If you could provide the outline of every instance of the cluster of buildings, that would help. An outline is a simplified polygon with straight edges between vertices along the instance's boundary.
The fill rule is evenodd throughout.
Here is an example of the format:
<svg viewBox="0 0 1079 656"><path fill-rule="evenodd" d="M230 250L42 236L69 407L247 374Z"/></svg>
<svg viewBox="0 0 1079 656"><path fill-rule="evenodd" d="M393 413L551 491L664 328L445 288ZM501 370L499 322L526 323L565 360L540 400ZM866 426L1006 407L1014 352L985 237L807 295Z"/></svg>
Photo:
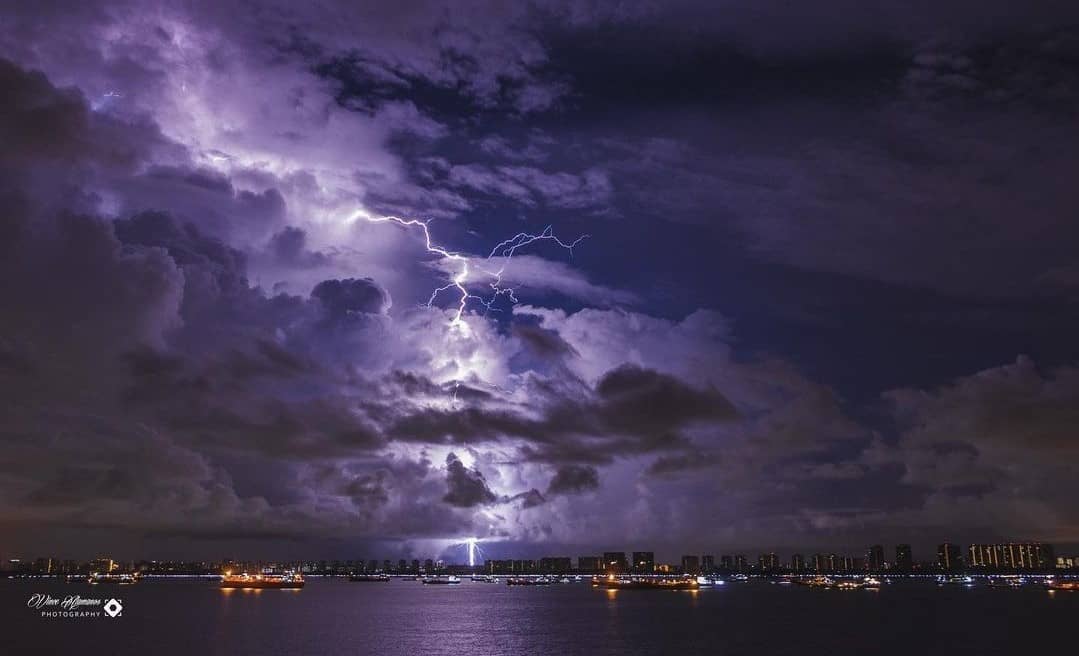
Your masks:
<svg viewBox="0 0 1079 656"><path fill-rule="evenodd" d="M548 574L567 573L590 574L697 574L742 573L768 574L807 573L833 574L866 572L915 573L967 571L1001 572L1014 571L1042 571L1079 568L1079 556L1055 558L1052 546L1041 543L970 544L965 553L957 544L945 543L939 545L936 562L916 562L910 544L898 544L888 559L883 545L873 545L862 555L842 555L833 553L793 554L785 562L775 553L760 553L754 561L743 554L721 555L718 559L713 555L684 555L678 564L657 563L653 552L632 552L628 559L626 552L606 552L601 555L578 556L575 566L570 557L548 557L537 560L487 560L484 571L491 574Z"/></svg>
<svg viewBox="0 0 1079 656"><path fill-rule="evenodd" d="M449 571L461 566L446 565L442 560L363 560L273 561L262 560L238 561L229 559L218 561L196 561L148 560L121 562L105 557L85 561L63 560L51 558L37 558L32 560L12 559L0 563L0 572L9 575L60 576L85 575L92 573L135 572L149 576L190 576L218 574L224 571L261 571L265 569L287 569L315 575L345 575L360 573L420 574Z"/></svg>
<svg viewBox="0 0 1079 656"><path fill-rule="evenodd" d="M84 575L93 572L136 572L146 575L207 575L227 571L260 571L267 568L290 569L313 575L344 575L360 573L381 573L403 575L485 572L491 574L517 575L526 574L727 574L739 573L768 574L916 573L945 572L1025 572L1079 569L1079 556L1056 556L1051 545L1034 542L960 545L947 542L938 545L935 561L915 562L910 544L899 544L887 556L883 545L871 545L863 555L842 555L833 553L793 554L785 562L775 553L761 553L753 561L743 554L709 555L683 555L679 563L658 563L652 551L605 552L600 555L583 555L574 560L567 556L530 559L486 560L482 566L455 565L432 559L365 560L269 561L140 561L121 563L108 558L81 561L38 558L31 560L12 559L0 563L0 571L8 575Z"/></svg>

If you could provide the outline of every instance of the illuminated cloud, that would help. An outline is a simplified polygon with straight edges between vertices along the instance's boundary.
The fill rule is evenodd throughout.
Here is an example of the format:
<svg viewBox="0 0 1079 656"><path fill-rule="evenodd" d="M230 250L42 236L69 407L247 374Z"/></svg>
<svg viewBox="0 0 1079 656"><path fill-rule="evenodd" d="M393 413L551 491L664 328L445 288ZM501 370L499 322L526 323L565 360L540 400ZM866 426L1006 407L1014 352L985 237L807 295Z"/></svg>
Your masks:
<svg viewBox="0 0 1079 656"><path fill-rule="evenodd" d="M0 522L20 550L48 549L74 534L105 550L140 540L214 554L254 539L271 552L446 549L473 534L494 552L626 544L627 536L658 550L933 540L939 528L1079 540L1069 427L1075 425L1075 186L1066 172L1076 170L1075 11L960 0L948 11L891 2L864 11L827 2L802 11L777 2L702 7L695 3L460 3L272 3L194 2L179 8L131 0L106 6L22 3L0 25L0 280Z"/></svg>

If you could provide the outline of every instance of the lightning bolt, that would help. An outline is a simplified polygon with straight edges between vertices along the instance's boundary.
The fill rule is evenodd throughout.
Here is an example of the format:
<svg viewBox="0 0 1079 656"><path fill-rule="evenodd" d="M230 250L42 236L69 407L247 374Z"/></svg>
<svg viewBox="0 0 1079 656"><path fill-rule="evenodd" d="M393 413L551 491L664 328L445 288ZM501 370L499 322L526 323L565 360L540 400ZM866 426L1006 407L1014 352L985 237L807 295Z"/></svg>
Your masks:
<svg viewBox="0 0 1079 656"><path fill-rule="evenodd" d="M395 216L370 216L362 212L357 212L354 218L362 218L373 223L395 223L408 228L418 228L422 231L426 251L457 264L457 269L447 284L434 290L428 300L427 307L432 307L439 294L455 288L459 296L456 310L449 326L468 332L468 327L463 318L470 300L478 302L488 311L498 311L492 306L499 297L506 296L514 304L518 303L514 288L503 286L502 277L510 260L519 249L540 241L551 241L572 254L574 247L590 235L583 235L571 242L565 242L555 235L550 225L538 234L522 232L497 244L486 258L486 263L501 257L501 265L496 270L477 265L469 257L437 245L432 240L428 222L415 219L406 219ZM493 280L488 284L493 291L488 299L470 292L467 287L473 267Z"/></svg>
<svg viewBox="0 0 1079 656"><path fill-rule="evenodd" d="M487 558L479 544L480 539L476 537L471 537L461 542L459 542L452 545L454 547L464 547L466 552L470 567L475 567L476 563L476 555Z"/></svg>

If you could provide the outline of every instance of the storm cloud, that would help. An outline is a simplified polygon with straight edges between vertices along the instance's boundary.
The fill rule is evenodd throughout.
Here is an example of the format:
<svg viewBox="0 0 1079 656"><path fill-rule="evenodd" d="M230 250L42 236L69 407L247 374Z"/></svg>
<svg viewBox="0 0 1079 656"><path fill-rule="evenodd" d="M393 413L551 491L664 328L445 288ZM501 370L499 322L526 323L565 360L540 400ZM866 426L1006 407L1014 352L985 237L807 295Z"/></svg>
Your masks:
<svg viewBox="0 0 1079 656"><path fill-rule="evenodd" d="M624 545L628 536L657 550L847 546L886 540L932 542L944 526L954 534L1076 542L1074 407L1079 407L1076 198L1079 12L1068 3L885 2L868 9L844 3L626 3L558 2L371 5L195 2L178 7L127 0L107 6L24 4L7 11L0 35L0 340L0 521L21 551L47 551L85 531L96 550L180 540L194 552L255 540L269 552L441 549L467 535L499 543L505 555L557 545ZM507 257L506 245L523 236L547 235Z"/></svg>

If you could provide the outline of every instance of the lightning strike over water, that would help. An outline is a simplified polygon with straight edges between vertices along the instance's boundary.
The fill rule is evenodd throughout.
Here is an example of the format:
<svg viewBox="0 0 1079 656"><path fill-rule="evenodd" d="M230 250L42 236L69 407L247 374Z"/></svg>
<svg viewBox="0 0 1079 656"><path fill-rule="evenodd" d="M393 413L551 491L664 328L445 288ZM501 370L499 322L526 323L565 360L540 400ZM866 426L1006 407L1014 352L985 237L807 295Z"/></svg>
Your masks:
<svg viewBox="0 0 1079 656"><path fill-rule="evenodd" d="M477 553L482 555L482 551L479 546L479 539L474 537L467 539L463 544L467 547L468 559L468 563L470 567L475 567Z"/></svg>
<svg viewBox="0 0 1079 656"><path fill-rule="evenodd" d="M450 325L463 331L468 329L463 317L470 300L478 301L487 311L496 310L493 305L499 297L505 295L514 304L519 302L512 287L503 287L502 278L509 261L518 249L540 241L551 241L572 254L574 247L590 235L583 235L571 242L565 242L555 235L551 226L547 226L540 234L520 233L496 245L487 257L485 262L491 262L497 258L502 260L501 265L495 271L476 264L467 256L446 249L433 243L427 222L416 219L405 219L394 216L373 217L358 211L353 218L362 218L373 223L393 222L405 227L417 227L422 230L426 250L443 258L459 264L458 271L451 276L451 282L434 290L426 305L431 308L439 294L455 287L460 295L456 311ZM470 293L467 287L473 267L493 280L488 284L494 292L489 299Z"/></svg>

